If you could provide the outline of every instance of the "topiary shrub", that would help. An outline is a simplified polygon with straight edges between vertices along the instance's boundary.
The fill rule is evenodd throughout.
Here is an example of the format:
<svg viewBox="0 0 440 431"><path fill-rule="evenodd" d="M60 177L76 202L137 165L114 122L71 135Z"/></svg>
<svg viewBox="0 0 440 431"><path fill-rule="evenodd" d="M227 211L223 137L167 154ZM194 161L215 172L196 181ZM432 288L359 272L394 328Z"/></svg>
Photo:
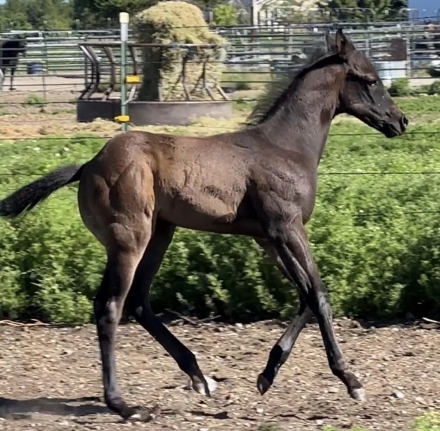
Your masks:
<svg viewBox="0 0 440 431"><path fill-rule="evenodd" d="M175 1L166 1L158 4L141 12L135 17L134 25L138 33L139 42L155 44L215 44L219 46L211 48L192 47L188 49L179 47L174 48L148 47L142 48L143 62L143 81L138 96L139 100L180 100L185 99L185 93L182 83L179 79L182 69L182 61L186 56L188 60L186 67L186 85L191 94L191 98L198 99L207 99L208 95L202 89L200 78L203 70L203 62L207 59L206 72L206 77L208 84L219 82L223 68L222 62L226 53L224 47L226 40L220 36L210 31L201 11L198 7L185 2Z"/></svg>

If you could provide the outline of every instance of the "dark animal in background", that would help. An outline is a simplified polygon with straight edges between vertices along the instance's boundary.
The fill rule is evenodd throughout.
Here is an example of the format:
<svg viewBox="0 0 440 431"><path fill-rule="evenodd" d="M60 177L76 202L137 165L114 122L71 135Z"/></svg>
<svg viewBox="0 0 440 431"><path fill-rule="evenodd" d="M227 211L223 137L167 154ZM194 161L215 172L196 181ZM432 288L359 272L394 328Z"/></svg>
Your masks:
<svg viewBox="0 0 440 431"><path fill-rule="evenodd" d="M318 168L333 118L342 113L353 115L390 138L404 134L408 120L391 98L370 61L339 29L334 40L327 33L325 50L298 72L286 86L281 86L255 109L247 126L239 131L207 137L186 137L135 131L119 134L110 140L94 158L81 166L62 167L27 185L0 201L0 217L15 217L31 209L61 187L79 181L78 200L80 213L84 223L107 250L107 262L101 284L93 303L101 354L105 401L110 409L126 418L143 418L143 412L127 405L122 396L117 383L115 359L115 333L124 304L137 321L157 340L191 379L192 387L201 394L210 395L213 381L204 376L193 353L167 329L151 310L149 299L150 288L177 227L224 234L251 236L273 258L282 272L299 289L300 305L298 314L272 348L266 367L257 380L258 389L262 395L270 388L280 368L290 354L298 336L313 314L318 320L330 368L345 385L351 397L358 400L366 399L362 384L351 370L337 342L327 290L321 279L312 255L304 226L312 215L316 197Z"/></svg>
<svg viewBox="0 0 440 431"><path fill-rule="evenodd" d="M1 92L6 75L6 70L10 68L10 90L16 90L13 86L14 75L17 67L20 53L24 57L26 57L27 42L25 38L18 36L14 36L14 39L6 39L0 42L0 90Z"/></svg>

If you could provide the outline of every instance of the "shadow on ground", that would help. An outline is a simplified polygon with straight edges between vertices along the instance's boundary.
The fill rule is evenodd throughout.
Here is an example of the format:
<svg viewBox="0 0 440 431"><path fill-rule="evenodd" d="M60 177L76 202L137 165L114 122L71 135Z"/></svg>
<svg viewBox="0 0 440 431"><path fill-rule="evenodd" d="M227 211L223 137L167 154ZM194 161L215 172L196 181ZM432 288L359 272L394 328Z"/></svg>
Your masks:
<svg viewBox="0 0 440 431"><path fill-rule="evenodd" d="M7 419L29 419L32 413L47 414L69 416L67 415L84 416L107 413L111 413L107 407L97 404L101 402L99 398L95 397L86 397L73 399L61 398L38 398L23 400L11 399L0 397L0 417Z"/></svg>

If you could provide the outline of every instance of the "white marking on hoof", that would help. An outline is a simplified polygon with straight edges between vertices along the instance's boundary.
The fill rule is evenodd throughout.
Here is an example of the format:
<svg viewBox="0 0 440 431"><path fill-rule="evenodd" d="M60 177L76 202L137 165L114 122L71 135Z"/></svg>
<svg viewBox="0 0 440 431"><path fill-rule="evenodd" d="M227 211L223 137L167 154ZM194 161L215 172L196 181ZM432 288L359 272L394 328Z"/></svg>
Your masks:
<svg viewBox="0 0 440 431"><path fill-rule="evenodd" d="M187 384L185 388L188 389L194 389L194 390L202 395L207 395L205 389L205 385L201 382L196 382L195 385L191 379L189 379ZM210 393L213 393L218 387L218 383L214 380L204 375L204 377L207 383L209 390Z"/></svg>
<svg viewBox="0 0 440 431"><path fill-rule="evenodd" d="M261 374L258 376L257 383L257 387L260 393L260 395L264 395L270 387L271 386L268 380Z"/></svg>
<svg viewBox="0 0 440 431"><path fill-rule="evenodd" d="M350 394L350 396L354 399L358 401L366 401L366 399L367 399L365 390L362 388L357 388L359 389L354 389Z"/></svg>
<svg viewBox="0 0 440 431"><path fill-rule="evenodd" d="M137 413L135 415L134 413L131 417L130 415L130 419L135 420L141 420L142 418L141 414Z"/></svg>

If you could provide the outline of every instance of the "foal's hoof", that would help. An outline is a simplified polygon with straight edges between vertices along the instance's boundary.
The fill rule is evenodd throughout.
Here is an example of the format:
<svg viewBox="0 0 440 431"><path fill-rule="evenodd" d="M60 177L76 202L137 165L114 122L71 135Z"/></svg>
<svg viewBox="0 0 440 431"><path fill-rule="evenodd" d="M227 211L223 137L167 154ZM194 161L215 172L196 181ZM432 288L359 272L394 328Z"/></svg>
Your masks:
<svg viewBox="0 0 440 431"><path fill-rule="evenodd" d="M186 384L186 389L193 389L197 392L202 395L208 396L215 391L218 387L218 383L214 380L206 376L203 377L206 381L208 388L209 393L206 393L206 390L204 382L199 380L200 379L193 379L195 380L189 379L187 385Z"/></svg>
<svg viewBox="0 0 440 431"><path fill-rule="evenodd" d="M261 374L259 374L257 381L257 387L260 393L260 395L264 395L268 390L271 386L271 383L267 380L268 379Z"/></svg>
<svg viewBox="0 0 440 431"><path fill-rule="evenodd" d="M356 388L358 389L354 389L350 392L349 393L352 399L359 401L366 401L366 399L367 399L365 390L362 388Z"/></svg>

